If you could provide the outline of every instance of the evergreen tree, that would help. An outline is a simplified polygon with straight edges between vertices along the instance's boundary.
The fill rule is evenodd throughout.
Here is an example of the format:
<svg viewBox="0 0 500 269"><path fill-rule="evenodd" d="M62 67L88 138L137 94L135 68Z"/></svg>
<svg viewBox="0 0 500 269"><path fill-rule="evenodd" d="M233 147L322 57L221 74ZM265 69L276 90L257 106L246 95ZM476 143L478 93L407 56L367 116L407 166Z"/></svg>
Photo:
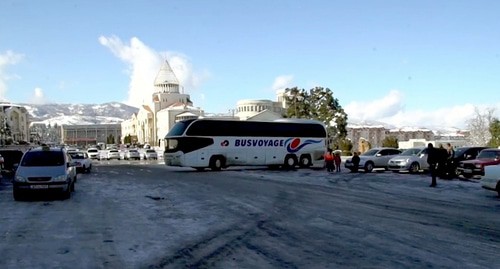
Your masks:
<svg viewBox="0 0 500 269"><path fill-rule="evenodd" d="M392 136L386 136L382 142L382 146L385 147L397 148L399 147L398 140L396 137Z"/></svg>
<svg viewBox="0 0 500 269"><path fill-rule="evenodd" d="M347 115L341 106L337 98L334 97L333 93L330 89L321 87L316 87L307 91L295 87L285 89L286 102L287 106L285 117L290 118L300 118L317 120L323 122L326 126L328 132L329 146L332 148L341 148L342 140L346 138L347 134Z"/></svg>
<svg viewBox="0 0 500 269"><path fill-rule="evenodd" d="M489 129L490 135L491 133L491 138L488 144L488 146L493 147L500 147L500 123L499 119L495 118L494 118L490 124Z"/></svg>

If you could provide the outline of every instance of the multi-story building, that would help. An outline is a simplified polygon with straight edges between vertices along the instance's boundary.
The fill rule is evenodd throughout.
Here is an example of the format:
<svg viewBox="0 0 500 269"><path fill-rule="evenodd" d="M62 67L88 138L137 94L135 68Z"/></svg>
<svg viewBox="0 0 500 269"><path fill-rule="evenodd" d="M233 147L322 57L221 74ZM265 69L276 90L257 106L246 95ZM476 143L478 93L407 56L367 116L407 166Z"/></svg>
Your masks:
<svg viewBox="0 0 500 269"><path fill-rule="evenodd" d="M98 143L108 143L109 139L108 138L112 139L114 143L120 143L121 135L121 124L101 124L79 125L63 125L60 127L61 133L61 144L73 145L82 146L95 145Z"/></svg>
<svg viewBox="0 0 500 269"><path fill-rule="evenodd" d="M23 141L28 142L30 138L29 129L29 114L26 108L22 106L9 103L0 103L0 134L1 140L0 142L3 146L7 143L13 143Z"/></svg>
<svg viewBox="0 0 500 269"><path fill-rule="evenodd" d="M386 135L395 137L398 141L408 141L412 139L417 139L434 140L434 133L430 130L425 128L403 127L402 128L394 129L390 129Z"/></svg>
<svg viewBox="0 0 500 269"><path fill-rule="evenodd" d="M378 147L382 146L382 143L386 136L387 130L384 126L380 125L373 125L375 126L367 125L360 125L348 124L347 128L347 138L352 141L353 145L353 149L366 148L358 143L365 143L364 141L368 142L372 148L374 147Z"/></svg>

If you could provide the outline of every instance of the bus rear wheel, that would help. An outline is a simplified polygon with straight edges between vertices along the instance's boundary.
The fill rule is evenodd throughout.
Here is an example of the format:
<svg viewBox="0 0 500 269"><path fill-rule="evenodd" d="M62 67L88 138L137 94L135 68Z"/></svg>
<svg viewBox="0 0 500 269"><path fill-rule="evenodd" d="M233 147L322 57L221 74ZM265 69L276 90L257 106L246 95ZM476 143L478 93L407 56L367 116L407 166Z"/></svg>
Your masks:
<svg viewBox="0 0 500 269"><path fill-rule="evenodd" d="M296 166L298 161L296 156L292 154L290 154L285 157L284 164L285 169L292 169Z"/></svg>
<svg viewBox="0 0 500 269"><path fill-rule="evenodd" d="M212 171L219 171L224 167L225 163L224 157L219 155L217 155L211 157L209 165Z"/></svg>
<svg viewBox="0 0 500 269"><path fill-rule="evenodd" d="M311 166L312 165L311 156L308 154L304 154L306 155L301 155L300 158L299 166L302 168L306 168Z"/></svg>

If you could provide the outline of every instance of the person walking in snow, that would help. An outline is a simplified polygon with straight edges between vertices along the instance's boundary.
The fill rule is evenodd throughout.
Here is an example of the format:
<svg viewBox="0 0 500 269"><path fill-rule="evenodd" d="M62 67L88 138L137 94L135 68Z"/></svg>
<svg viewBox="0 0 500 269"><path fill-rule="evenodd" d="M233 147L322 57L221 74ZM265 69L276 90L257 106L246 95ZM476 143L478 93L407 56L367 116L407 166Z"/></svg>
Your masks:
<svg viewBox="0 0 500 269"><path fill-rule="evenodd" d="M332 149L328 148L328 149L324 156L325 163L327 171L328 172L334 172L335 167L334 162L334 158L333 154Z"/></svg>
<svg viewBox="0 0 500 269"><path fill-rule="evenodd" d="M336 151L334 155L334 160L336 171L337 172L341 172L341 156L340 151Z"/></svg>

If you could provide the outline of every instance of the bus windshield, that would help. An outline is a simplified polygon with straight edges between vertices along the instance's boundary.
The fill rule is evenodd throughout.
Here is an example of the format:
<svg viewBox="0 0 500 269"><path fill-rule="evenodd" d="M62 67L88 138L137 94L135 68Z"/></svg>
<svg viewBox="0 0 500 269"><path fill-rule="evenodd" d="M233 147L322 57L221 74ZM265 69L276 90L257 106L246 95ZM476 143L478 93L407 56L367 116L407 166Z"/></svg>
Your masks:
<svg viewBox="0 0 500 269"><path fill-rule="evenodd" d="M183 135L188 126L189 126L194 119L192 120L186 120L177 122L167 134L167 136L179 136Z"/></svg>

